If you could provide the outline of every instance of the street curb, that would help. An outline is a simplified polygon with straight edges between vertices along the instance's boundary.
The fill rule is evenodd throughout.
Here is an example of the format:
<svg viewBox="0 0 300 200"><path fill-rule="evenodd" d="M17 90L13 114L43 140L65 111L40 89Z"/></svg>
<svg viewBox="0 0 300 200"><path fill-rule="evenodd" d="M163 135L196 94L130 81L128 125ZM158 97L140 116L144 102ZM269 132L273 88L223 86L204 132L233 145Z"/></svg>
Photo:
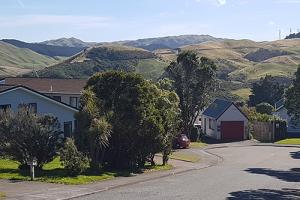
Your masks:
<svg viewBox="0 0 300 200"><path fill-rule="evenodd" d="M72 197L65 198L59 199L62 200L67 200L74 199L82 197L89 196L94 194L103 192L114 189L119 188L126 186L135 185L133 184L143 183L149 181L167 177L175 175L179 175L187 172L199 170L204 169L215 166L222 162L223 162L224 158L220 156L213 153L202 150L203 151L206 153L218 158L217 163L215 164L209 164L206 166L205 166L198 168L191 168L184 170L161 175L161 176L147 178L147 179L135 181L134 182L122 184L114 186L107 187L103 189L97 190ZM219 162L219 159L221 159L221 162ZM176 167L175 167L172 169L176 169ZM155 173L154 171L153 173Z"/></svg>

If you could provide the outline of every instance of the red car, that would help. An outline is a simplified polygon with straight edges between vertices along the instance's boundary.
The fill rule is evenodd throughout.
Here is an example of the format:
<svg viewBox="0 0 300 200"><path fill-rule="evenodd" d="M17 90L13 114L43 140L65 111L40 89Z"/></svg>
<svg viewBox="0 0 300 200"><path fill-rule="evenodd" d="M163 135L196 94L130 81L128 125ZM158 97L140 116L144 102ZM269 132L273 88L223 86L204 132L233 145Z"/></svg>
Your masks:
<svg viewBox="0 0 300 200"><path fill-rule="evenodd" d="M190 144L190 139L188 139L188 137L184 134L179 134L181 135L177 135L179 136L175 139L173 144L174 148L188 148Z"/></svg>

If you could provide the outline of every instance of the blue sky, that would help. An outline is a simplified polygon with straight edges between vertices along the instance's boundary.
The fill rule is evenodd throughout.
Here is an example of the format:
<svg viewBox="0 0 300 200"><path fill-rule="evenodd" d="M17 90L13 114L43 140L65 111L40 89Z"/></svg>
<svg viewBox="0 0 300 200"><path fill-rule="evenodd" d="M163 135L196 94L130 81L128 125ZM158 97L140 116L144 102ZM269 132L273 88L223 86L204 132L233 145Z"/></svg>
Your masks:
<svg viewBox="0 0 300 200"><path fill-rule="evenodd" d="M14 38L30 42L34 42L63 37L74 37L79 38L85 41L95 41L99 42L162 36L188 34L208 34L216 37L240 39L250 39L258 41L278 39L278 30L281 29L284 35L289 33L291 27L293 32L300 28L299 20L300 18L300 0L0 0L0 38Z"/></svg>

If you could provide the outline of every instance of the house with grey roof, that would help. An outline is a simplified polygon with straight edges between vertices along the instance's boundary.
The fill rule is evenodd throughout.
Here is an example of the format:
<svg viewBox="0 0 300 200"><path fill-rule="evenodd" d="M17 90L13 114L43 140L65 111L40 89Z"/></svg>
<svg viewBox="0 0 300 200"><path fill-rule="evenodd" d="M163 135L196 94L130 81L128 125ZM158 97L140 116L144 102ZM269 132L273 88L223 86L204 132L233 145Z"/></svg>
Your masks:
<svg viewBox="0 0 300 200"><path fill-rule="evenodd" d="M300 135L300 123L293 120L292 116L288 114L288 112L284 105L284 99L282 99L275 103L275 111L273 114L273 115L278 117L286 121L287 123L287 130L289 137L294 137L292 136L299 137Z"/></svg>
<svg viewBox="0 0 300 200"><path fill-rule="evenodd" d="M248 125L248 118L233 102L221 99L216 99L202 114L201 122L202 128L203 133L212 138L220 140L237 141L244 140L249 138Z"/></svg>

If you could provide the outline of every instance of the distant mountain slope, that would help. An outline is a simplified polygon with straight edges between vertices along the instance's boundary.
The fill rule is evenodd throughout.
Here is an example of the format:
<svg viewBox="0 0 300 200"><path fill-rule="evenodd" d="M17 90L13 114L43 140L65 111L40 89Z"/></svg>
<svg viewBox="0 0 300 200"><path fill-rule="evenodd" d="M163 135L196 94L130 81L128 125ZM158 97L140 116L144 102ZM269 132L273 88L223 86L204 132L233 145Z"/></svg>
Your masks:
<svg viewBox="0 0 300 200"><path fill-rule="evenodd" d="M44 44L34 43L27 43L22 41L11 39L3 39L2 41L13 45L20 48L26 48L41 54L52 57L58 56L65 57L69 57L74 55L77 53L78 53L84 49L83 47L71 47L57 46L53 46Z"/></svg>
<svg viewBox="0 0 300 200"><path fill-rule="evenodd" d="M0 76L13 76L25 73L30 71L34 68L37 70L59 62L59 60L45 56L39 54L35 52L28 49L25 49L19 48L10 44L0 41Z"/></svg>
<svg viewBox="0 0 300 200"><path fill-rule="evenodd" d="M183 35L179 36L173 36L163 37L151 38L141 39L129 41L120 41L115 43L119 44L123 45L137 47L145 49L151 51L159 49L166 49L164 48L174 49L182 46L194 44L198 44L209 41L221 41L222 39L217 38L207 35Z"/></svg>
<svg viewBox="0 0 300 200"><path fill-rule="evenodd" d="M300 62L300 40L295 39L293 40L282 40L271 42L256 42L248 40L230 40L207 42L196 45L189 45L181 47L181 51L188 50L192 50L198 52L199 56L205 56L214 60L218 67L218 72L219 78L245 82L254 81L268 74L275 76L286 78L291 78L296 70L298 65ZM163 59L168 60L176 58L176 57L173 51L166 52L168 51L161 52L159 51L155 53Z"/></svg>
<svg viewBox="0 0 300 200"><path fill-rule="evenodd" d="M169 64L165 62L160 60L152 53L148 51L141 49L137 48L118 45L101 45L96 47L92 47L68 59L63 62L53 66L44 69L38 72L41 77L71 78L85 78L90 76L97 72L113 70L118 70L132 72L137 72L143 74L146 78L151 79L155 79L162 75L164 68Z"/></svg>
<svg viewBox="0 0 300 200"><path fill-rule="evenodd" d="M90 47L96 44L96 43L83 42L82 40L72 37L70 38L61 38L53 40L49 40L39 43L42 44L55 46L70 47L83 48Z"/></svg>

